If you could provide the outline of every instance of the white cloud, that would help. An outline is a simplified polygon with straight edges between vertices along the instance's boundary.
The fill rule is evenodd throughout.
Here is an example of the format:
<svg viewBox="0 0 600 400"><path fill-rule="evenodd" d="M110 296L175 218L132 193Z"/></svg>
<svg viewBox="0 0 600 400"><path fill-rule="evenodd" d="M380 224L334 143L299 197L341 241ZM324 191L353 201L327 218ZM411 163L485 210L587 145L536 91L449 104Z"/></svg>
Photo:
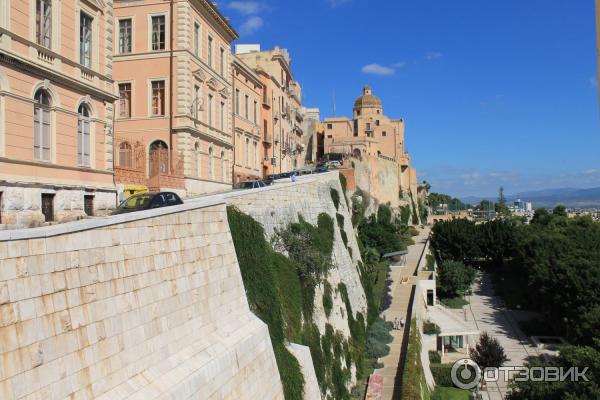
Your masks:
<svg viewBox="0 0 600 400"><path fill-rule="evenodd" d="M232 1L227 4L227 8L234 10L242 14L250 15L252 14L256 14L261 11L263 7L262 4L256 1Z"/></svg>
<svg viewBox="0 0 600 400"><path fill-rule="evenodd" d="M428 52L426 56L427 60L435 60L440 58L444 55L440 52Z"/></svg>
<svg viewBox="0 0 600 400"><path fill-rule="evenodd" d="M239 30L241 35L250 35L252 34L261 28L264 24L264 22L262 18L258 16L251 16L240 26Z"/></svg>
<svg viewBox="0 0 600 400"><path fill-rule="evenodd" d="M595 88L599 87L598 86L598 78L595 76L593 76L589 78L589 81L590 87Z"/></svg>
<svg viewBox="0 0 600 400"><path fill-rule="evenodd" d="M340 6L347 3L351 2L353 0L326 0L329 5L333 8Z"/></svg>
<svg viewBox="0 0 600 400"><path fill-rule="evenodd" d="M395 73L395 69L378 64L374 63L375 64L369 64L362 67L361 71L366 74L371 74L385 76L390 76L394 74Z"/></svg>
<svg viewBox="0 0 600 400"><path fill-rule="evenodd" d="M396 68L402 68L406 66L407 64L407 62L406 62L402 61L404 62L399 62L394 64L393 67Z"/></svg>

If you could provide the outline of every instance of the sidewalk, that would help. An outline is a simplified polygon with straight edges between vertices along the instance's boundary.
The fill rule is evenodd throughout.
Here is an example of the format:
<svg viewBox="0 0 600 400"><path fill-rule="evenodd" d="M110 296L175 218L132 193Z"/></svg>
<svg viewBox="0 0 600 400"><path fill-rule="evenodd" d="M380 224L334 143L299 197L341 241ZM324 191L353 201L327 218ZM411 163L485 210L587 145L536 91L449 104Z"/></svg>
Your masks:
<svg viewBox="0 0 600 400"><path fill-rule="evenodd" d="M408 253L406 256L406 262L404 266L392 266L390 276L392 283L391 291L392 299L390 307L383 312L383 317L388 321L404 318L407 324L411 324L407 318L412 293L416 283L417 278L413 276L417 267L424 246L430 230L427 226L426 228L421 230L419 236L414 237L415 244L408 247ZM401 368L399 364L402 357L402 346L404 335L404 329L391 331L394 340L390 345L390 354L378 360L383 364L383 368L375 371L378 375L383 376L383 399L386 400L399 398L398 394L393 392L400 387L395 382L401 378L398 374ZM402 284L401 282L403 277L409 277L408 283Z"/></svg>
<svg viewBox="0 0 600 400"><path fill-rule="evenodd" d="M469 305L465 306L467 323L475 325L480 332L486 331L500 342L509 360L505 365L516 366L523 366L527 358L531 356L538 356L539 352L522 332L514 319L510 314L510 310L505 309L501 298L495 294L491 280L488 274L483 273L480 280L473 285L473 295L468 297ZM508 391L508 382L501 380L497 382L487 384L487 391L482 393L484 400L502 400ZM464 317L462 310L460 315Z"/></svg>

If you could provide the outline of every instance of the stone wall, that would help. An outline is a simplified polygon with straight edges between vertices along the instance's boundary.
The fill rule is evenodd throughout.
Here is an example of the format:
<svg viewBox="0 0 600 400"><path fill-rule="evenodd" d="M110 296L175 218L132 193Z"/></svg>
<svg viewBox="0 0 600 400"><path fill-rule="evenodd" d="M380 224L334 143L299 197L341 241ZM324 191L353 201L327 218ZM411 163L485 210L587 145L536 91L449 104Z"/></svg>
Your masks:
<svg viewBox="0 0 600 400"><path fill-rule="evenodd" d="M0 212L2 216L2 224L0 228L29 227L41 226L46 222L41 209L41 194L54 194L54 218L55 222L66 222L87 217L84 208L84 196L89 195L94 196L93 205L95 215L105 215L116 206L117 200L116 190L101 190L87 189L83 187L66 187L58 185L0 185L0 191L2 198L0 205Z"/></svg>
<svg viewBox="0 0 600 400"><path fill-rule="evenodd" d="M101 218L27 230L0 232L0 399L97 399L108 400L131 399L283 399L282 388L267 328L249 309L227 221L225 206L217 197L191 204L106 218Z"/></svg>
<svg viewBox="0 0 600 400"><path fill-rule="evenodd" d="M341 331L346 338L350 337L348 318L341 294L335 290L340 282L345 284L354 314L360 312L366 319L367 311L366 299L358 271L358 263L361 259L350 215L339 180L338 172L301 176L296 183L277 183L273 186L261 189L235 192L222 195L227 203L233 205L262 224L269 239L274 235L277 229L282 229L292 222L297 222L300 214L309 223L316 225L319 213L325 213L331 216L334 221L334 245L332 258L334 265L326 279L334 290L333 297L333 306L330 316L326 317L322 301L325 286L321 285L316 288L315 299L314 320L321 334L325 334L325 327L328 322L337 331ZM348 248L344 245L336 217L336 212L344 216L344 228L348 241ZM339 211L335 207L330 195L332 187L339 192L340 198ZM304 378L307 382L304 392L311 393L318 389L310 386L314 380ZM304 371L313 370L313 366L302 364L307 358L298 358ZM350 386L356 383L354 366L353 365Z"/></svg>

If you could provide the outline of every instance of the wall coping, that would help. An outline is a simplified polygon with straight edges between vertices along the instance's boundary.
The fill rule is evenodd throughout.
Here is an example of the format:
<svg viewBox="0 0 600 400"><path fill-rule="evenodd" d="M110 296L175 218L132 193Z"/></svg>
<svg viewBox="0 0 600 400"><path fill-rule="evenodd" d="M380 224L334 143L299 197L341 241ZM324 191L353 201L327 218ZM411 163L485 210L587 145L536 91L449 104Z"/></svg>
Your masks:
<svg viewBox="0 0 600 400"><path fill-rule="evenodd" d="M129 213L118 215L92 218L36 228L24 228L0 231L0 242L15 240L40 239L78 232L132 222L198 209L210 207L227 203L227 199L276 190L327 180L338 174L337 170L321 174L299 176L297 182L278 183L262 188L234 191L188 199L181 205Z"/></svg>

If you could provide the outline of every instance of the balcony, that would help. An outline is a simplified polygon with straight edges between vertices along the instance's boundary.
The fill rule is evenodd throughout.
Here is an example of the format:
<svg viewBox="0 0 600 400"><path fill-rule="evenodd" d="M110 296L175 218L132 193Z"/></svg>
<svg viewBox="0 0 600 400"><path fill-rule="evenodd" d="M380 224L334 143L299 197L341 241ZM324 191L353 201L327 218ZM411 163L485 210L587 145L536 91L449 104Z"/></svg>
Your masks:
<svg viewBox="0 0 600 400"><path fill-rule="evenodd" d="M269 108L272 106L271 99L267 97L263 97L262 102L263 106Z"/></svg>
<svg viewBox="0 0 600 400"><path fill-rule="evenodd" d="M55 58L51 51L47 49L40 47L39 47L35 50L37 50L37 58L42 62L50 66L53 66Z"/></svg>
<svg viewBox="0 0 600 400"><path fill-rule="evenodd" d="M270 145L273 143L272 135L265 133L263 135L263 143Z"/></svg>

